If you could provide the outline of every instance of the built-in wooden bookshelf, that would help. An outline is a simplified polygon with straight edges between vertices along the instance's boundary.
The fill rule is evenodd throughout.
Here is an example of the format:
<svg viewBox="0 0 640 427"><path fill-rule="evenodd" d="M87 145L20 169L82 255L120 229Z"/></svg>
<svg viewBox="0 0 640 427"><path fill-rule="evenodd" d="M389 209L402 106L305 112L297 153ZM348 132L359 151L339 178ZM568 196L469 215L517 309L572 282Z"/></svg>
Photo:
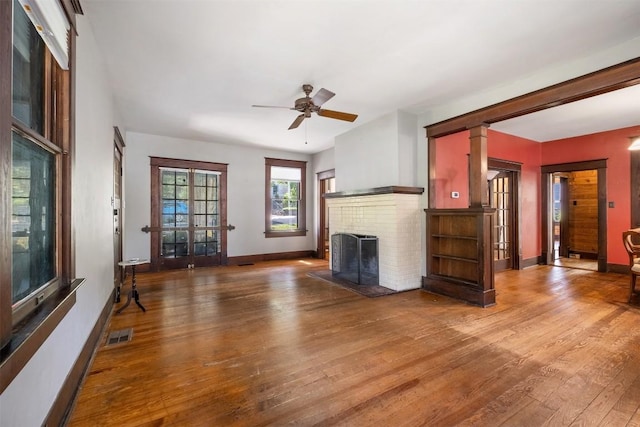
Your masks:
<svg viewBox="0 0 640 427"><path fill-rule="evenodd" d="M491 243L492 224L494 209L488 208L471 208L467 209L426 209L427 221L427 274L423 281L423 288L429 291L446 295L479 305L486 306L495 304L495 297Z"/></svg>

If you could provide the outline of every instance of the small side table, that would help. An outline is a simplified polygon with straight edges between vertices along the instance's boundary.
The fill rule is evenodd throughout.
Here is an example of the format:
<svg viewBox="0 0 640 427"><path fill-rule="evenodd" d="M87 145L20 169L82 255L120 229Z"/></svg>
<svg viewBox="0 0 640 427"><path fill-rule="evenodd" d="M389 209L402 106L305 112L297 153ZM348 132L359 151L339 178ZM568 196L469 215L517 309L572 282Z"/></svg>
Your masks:
<svg viewBox="0 0 640 427"><path fill-rule="evenodd" d="M134 299L135 303L141 308L143 312L147 312L146 311L145 307L140 303L139 298L139 294L136 285L136 265L146 264L150 262L148 259L132 259L119 262L118 261L118 265L126 269L127 266L131 266L132 272L132 284L127 296L127 302L115 312L118 314L122 311L127 307L128 307L132 299Z"/></svg>

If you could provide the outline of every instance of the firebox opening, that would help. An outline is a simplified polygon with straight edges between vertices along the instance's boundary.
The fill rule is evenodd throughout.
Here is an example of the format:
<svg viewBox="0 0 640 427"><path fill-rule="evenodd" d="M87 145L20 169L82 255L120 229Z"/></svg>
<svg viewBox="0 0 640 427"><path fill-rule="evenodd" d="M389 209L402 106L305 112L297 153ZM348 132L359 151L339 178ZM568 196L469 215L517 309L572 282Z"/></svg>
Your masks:
<svg viewBox="0 0 640 427"><path fill-rule="evenodd" d="M360 285L379 285L378 248L378 238L375 236L346 233L338 233L331 236L332 262L332 274L334 277L344 279Z"/></svg>

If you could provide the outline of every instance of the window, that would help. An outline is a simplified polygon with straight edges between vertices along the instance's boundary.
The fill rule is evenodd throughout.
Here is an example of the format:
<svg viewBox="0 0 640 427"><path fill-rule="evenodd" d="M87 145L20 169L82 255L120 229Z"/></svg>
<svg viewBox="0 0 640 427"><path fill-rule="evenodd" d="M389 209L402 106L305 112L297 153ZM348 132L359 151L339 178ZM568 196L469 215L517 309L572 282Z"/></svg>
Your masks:
<svg viewBox="0 0 640 427"><path fill-rule="evenodd" d="M56 275L55 256L55 242L56 238L55 221L55 155L43 148L14 132L12 148L12 212L11 216L12 230L12 304L18 303L54 279Z"/></svg>
<svg viewBox="0 0 640 427"><path fill-rule="evenodd" d="M267 237L301 236L306 235L306 211L305 207L306 181L306 162L266 158L266 180L265 233Z"/></svg>
<svg viewBox="0 0 640 427"><path fill-rule="evenodd" d="M0 73L0 87L4 84L11 87L10 100L2 101L0 112L0 166L7 171L1 180L8 190L0 201L0 210L7 212L5 218L10 224L3 229L12 234L1 240L0 251L6 255L7 262L0 271L0 284L11 289L1 288L0 292L11 299L0 298L0 312L9 313L0 317L0 346L6 343L13 327L35 310L36 306L63 286L69 285L72 275L70 218L71 206L70 157L65 154L71 151L70 78L66 63L61 67L43 38L50 37L51 33L46 28L36 27L33 21L42 15L28 16L20 1L16 0L0 8L0 26L11 23L12 33L11 44L0 44L0 61L9 64L10 73ZM65 17L65 22L59 22L65 38L70 27ZM61 7L57 2L40 2L44 8ZM37 2L30 10L38 9Z"/></svg>
<svg viewBox="0 0 640 427"><path fill-rule="evenodd" d="M44 114L45 52L46 47L44 42L17 1L14 1L13 56L12 91L12 109L13 117L19 120L33 130L42 135L44 127L43 118Z"/></svg>

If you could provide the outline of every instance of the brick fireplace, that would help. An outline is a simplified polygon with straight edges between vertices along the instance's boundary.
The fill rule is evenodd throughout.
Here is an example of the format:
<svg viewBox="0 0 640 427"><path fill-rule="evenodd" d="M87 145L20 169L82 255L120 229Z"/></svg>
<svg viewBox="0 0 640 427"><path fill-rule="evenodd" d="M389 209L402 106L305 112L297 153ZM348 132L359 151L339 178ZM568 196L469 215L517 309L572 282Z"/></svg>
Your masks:
<svg viewBox="0 0 640 427"><path fill-rule="evenodd" d="M365 190L324 194L328 210L329 234L347 233L376 236L379 240L378 252L379 260L379 285L398 291L420 288L422 283L421 267L422 263L421 250L421 218L420 199L424 189L415 187L390 186Z"/></svg>

